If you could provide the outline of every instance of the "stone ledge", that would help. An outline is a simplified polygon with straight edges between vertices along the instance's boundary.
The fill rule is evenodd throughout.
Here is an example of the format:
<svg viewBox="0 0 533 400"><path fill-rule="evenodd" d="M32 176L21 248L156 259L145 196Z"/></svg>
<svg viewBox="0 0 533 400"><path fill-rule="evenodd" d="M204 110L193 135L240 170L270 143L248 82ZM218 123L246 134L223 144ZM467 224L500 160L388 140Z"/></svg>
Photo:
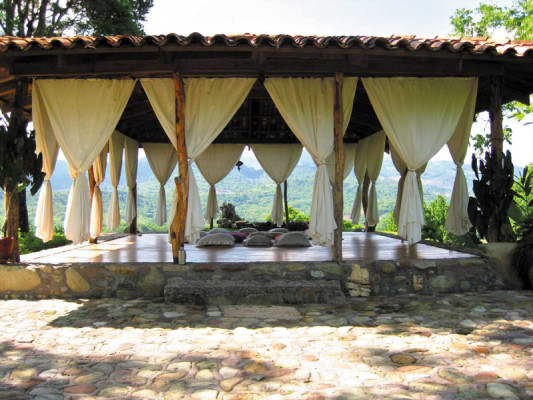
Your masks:
<svg viewBox="0 0 533 400"><path fill-rule="evenodd" d="M217 281L183 280L166 285L164 292L166 302L205 304L246 304L251 303L256 304L260 303L277 304L297 304L320 303L335 304L344 302L344 298L339 281L330 280L294 281L279 280L266 282L260 281Z"/></svg>

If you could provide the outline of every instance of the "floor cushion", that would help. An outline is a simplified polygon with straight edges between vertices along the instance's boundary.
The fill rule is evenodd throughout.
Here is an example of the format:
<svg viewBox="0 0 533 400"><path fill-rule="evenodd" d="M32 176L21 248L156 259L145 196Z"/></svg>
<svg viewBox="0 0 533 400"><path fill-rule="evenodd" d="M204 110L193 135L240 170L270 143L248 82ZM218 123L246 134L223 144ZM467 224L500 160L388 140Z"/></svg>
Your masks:
<svg viewBox="0 0 533 400"><path fill-rule="evenodd" d="M269 232L280 233L288 233L289 231L285 228L272 228L274 229L270 229Z"/></svg>
<svg viewBox="0 0 533 400"><path fill-rule="evenodd" d="M274 244L274 246L281 247L310 247L312 246L306 235L300 232L290 232L282 235L278 238Z"/></svg>
<svg viewBox="0 0 533 400"><path fill-rule="evenodd" d="M245 246L256 247L271 247L273 243L269 236L261 235L255 235L257 236L248 237L243 243Z"/></svg>
<svg viewBox="0 0 533 400"><path fill-rule="evenodd" d="M226 229L220 228L214 228L209 231L209 235L210 234L226 233L230 232Z"/></svg>
<svg viewBox="0 0 533 400"><path fill-rule="evenodd" d="M245 240L248 235L246 233L236 232L228 232L227 234L231 236L235 239L235 243L241 243Z"/></svg>
<svg viewBox="0 0 533 400"><path fill-rule="evenodd" d="M234 237L226 233L214 233L201 238L196 244L196 247L219 246L234 246L235 242Z"/></svg>
<svg viewBox="0 0 533 400"><path fill-rule="evenodd" d="M249 234L248 237L261 236L270 237L268 238L273 239L278 235L277 233L262 231L257 231L259 232L254 232Z"/></svg>
<svg viewBox="0 0 533 400"><path fill-rule="evenodd" d="M252 227L244 227L246 228L241 228L239 231L239 233L246 233L248 234L253 233L258 231L258 230Z"/></svg>

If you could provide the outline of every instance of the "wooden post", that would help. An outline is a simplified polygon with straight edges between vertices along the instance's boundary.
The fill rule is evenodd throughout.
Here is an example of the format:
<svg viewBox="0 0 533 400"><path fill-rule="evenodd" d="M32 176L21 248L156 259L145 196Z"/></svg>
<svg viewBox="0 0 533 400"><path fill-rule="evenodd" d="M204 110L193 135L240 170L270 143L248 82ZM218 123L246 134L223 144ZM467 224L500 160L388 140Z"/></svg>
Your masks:
<svg viewBox="0 0 533 400"><path fill-rule="evenodd" d="M132 221L128 227L125 232L132 234L136 234L137 232L137 214L136 212L136 216L132 219ZM135 184L131 191L132 191L135 209L137 211L137 185Z"/></svg>
<svg viewBox="0 0 533 400"><path fill-rule="evenodd" d="M212 230L214 227L214 220L212 217L210 220L210 229Z"/></svg>
<svg viewBox="0 0 533 400"><path fill-rule="evenodd" d="M88 170L89 185L90 191L90 211L91 209L92 211L93 203L93 196L95 188L94 168L92 165ZM99 242L98 241L97 238L89 237L89 243L95 244ZM91 210L88 214L91 215Z"/></svg>
<svg viewBox="0 0 533 400"><path fill-rule="evenodd" d="M176 188L177 186L178 202L174 218L171 224L171 240L173 256L173 261L178 264L180 252L183 252L183 262L185 258L184 242L185 240L185 228L188 200L188 193L189 177L187 157L187 151L185 139L185 97L184 84L180 73L175 72L173 76L174 77L176 108L176 119L175 126L177 142L177 149L179 172L179 177L175 178Z"/></svg>
<svg viewBox="0 0 533 400"><path fill-rule="evenodd" d="M288 183L286 179L284 182L284 203L286 222L286 229L290 231L289 209L288 206Z"/></svg>
<svg viewBox="0 0 533 400"><path fill-rule="evenodd" d="M334 231L333 258L335 262L342 262L342 239L343 217L343 183L345 159L343 140L344 129L343 128L343 118L342 85L343 73L336 73L335 78L334 116L334 141L335 163L335 180L333 193L334 195L334 210L335 220L338 228Z"/></svg>
<svg viewBox="0 0 533 400"><path fill-rule="evenodd" d="M13 237L14 241L12 254L10 260L12 262L20 262L19 231L19 199L17 189L10 192L4 191L5 206L6 218L4 228L4 233L6 237ZM24 107L28 91L28 81L24 80L16 80L15 93L15 97L12 111L10 117L8 129L12 132L17 132L22 124L27 124L27 118L24 113Z"/></svg>

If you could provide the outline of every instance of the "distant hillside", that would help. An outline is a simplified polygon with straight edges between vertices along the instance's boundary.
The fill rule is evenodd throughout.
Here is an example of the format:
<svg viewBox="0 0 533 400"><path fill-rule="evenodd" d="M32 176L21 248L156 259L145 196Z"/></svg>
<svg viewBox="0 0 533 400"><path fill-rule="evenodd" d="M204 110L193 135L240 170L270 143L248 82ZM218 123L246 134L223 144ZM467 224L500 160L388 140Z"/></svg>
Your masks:
<svg viewBox="0 0 533 400"><path fill-rule="evenodd" d="M263 220L270 213L275 189L275 185L264 171L244 165L238 171L237 167L221 182L217 185L217 194L219 202L226 201L234 204L239 215L248 220ZM309 154L305 152L288 181L288 196L289 204L304 213L309 215L316 168ZM139 225L148 230L158 229L153 222L159 185L152 173L146 158L140 158L138 169L138 197ZM422 178L426 202L431 202L439 193L449 199L452 191L456 168L451 161L435 161L430 162ZM394 207L399 176L392 163L390 157L386 155L377 185L379 214L386 215ZM72 183L66 161L58 160L52 179L54 198L54 220L56 224L62 226L69 189ZM356 180L352 173L345 181L344 192L345 203L344 214L349 216L356 190ZM194 165L193 170L197 179L202 203L205 208L209 186ZM105 220L110 199L112 187L108 176L101 186L103 194ZM125 207L127 191L124 172L122 172L119 188L119 195L122 213ZM28 203L31 221L33 221L38 197L28 196ZM170 207L174 185L171 178L166 185L167 207ZM468 164L464 168L470 188L474 176ZM2 220L4 211L2 206L0 213ZM173 177L179 172L175 169Z"/></svg>

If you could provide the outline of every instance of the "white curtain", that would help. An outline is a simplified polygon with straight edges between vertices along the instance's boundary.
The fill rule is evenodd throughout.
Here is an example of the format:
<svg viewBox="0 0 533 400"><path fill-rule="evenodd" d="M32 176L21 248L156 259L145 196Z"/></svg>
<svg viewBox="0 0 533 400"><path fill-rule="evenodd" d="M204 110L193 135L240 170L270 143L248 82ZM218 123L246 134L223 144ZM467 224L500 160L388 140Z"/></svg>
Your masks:
<svg viewBox="0 0 533 400"><path fill-rule="evenodd" d="M430 160L452 136L463 111L472 87L476 82L476 78L405 78L363 78L364 85L374 109L389 139L407 165L408 170L403 189L398 231L399 235L406 238L410 245L421 240L421 227L424 223L423 210L415 171Z"/></svg>
<svg viewBox="0 0 533 400"><path fill-rule="evenodd" d="M39 91L33 91L32 102L32 116L34 128L36 132L36 154L42 153L43 161L42 170L46 175L40 193L35 218L36 236L46 242L52 239L54 234L53 207L53 200L50 179L55 167L59 147L54 135L51 124L39 94Z"/></svg>
<svg viewBox="0 0 533 400"><path fill-rule="evenodd" d="M399 218L401 206L401 201L403 193L403 187L406 175L408 171L406 163L402 159L392 145L389 142L389 147L392 160L396 170L400 173L400 178L398 182L396 199L395 206L393 210L393 217L397 227L399 223ZM427 162L425 164L416 170L416 177L419 189L421 201L423 204L423 188L421 179L421 175L425 172L427 166Z"/></svg>
<svg viewBox="0 0 533 400"><path fill-rule="evenodd" d="M382 165L385 148L386 137L385 132L382 130L378 132L364 139L364 140L368 142L367 153L367 171L371 184L370 188L366 218L367 225L371 227L376 226L379 222L379 214L377 202L376 183L380 173Z"/></svg>
<svg viewBox="0 0 533 400"><path fill-rule="evenodd" d="M172 144L166 143L143 143L143 148L150 166L156 178L159 182L160 186L157 205L156 209L155 222L158 225L164 225L167 221L166 199L165 188L164 186L170 177L176 166L177 162L177 154Z"/></svg>
<svg viewBox="0 0 533 400"><path fill-rule="evenodd" d="M211 144L200 156L196 158L196 164L202 175L210 186L205 215L205 220L209 222L217 216L219 211L215 185L230 173L239 160L244 149L244 144Z"/></svg>
<svg viewBox="0 0 533 400"><path fill-rule="evenodd" d="M333 245L333 234L337 226L334 219L333 198L326 165L326 159L333 149L334 139L334 78L266 78L265 86L288 126L311 155L318 167L316 172L313 193L309 231L315 245L329 246ZM358 78L344 78L342 94L344 117L344 131L348 125L352 110L356 87Z"/></svg>
<svg viewBox="0 0 533 400"><path fill-rule="evenodd" d="M91 206L90 223L90 238L97 238L102 231L103 222L103 211L102 194L100 188L100 184L104 181L107 161L108 146L107 142L93 164L93 174L95 183Z"/></svg>
<svg viewBox="0 0 533 400"><path fill-rule="evenodd" d="M344 167L343 180L345 180L350 174L354 166L355 153L357 144L353 143L345 143L343 147L344 147L345 157L345 163ZM332 187L335 182L335 153L333 150L326 159L326 164L329 180Z"/></svg>
<svg viewBox="0 0 533 400"><path fill-rule="evenodd" d="M354 160L354 171L356 179L358 184L356 194L352 208L351 217L351 221L355 224L359 224L360 219L361 215L362 203L362 187L367 170L367 152L368 142L363 139L359 141L356 145Z"/></svg>
<svg viewBox="0 0 533 400"><path fill-rule="evenodd" d="M125 136L125 172L128 189L127 199L126 203L125 220L126 224L129 226L137 215L137 211L135 199L133 193L133 191L137 183L138 153L139 143L135 140L129 137Z"/></svg>
<svg viewBox="0 0 533 400"><path fill-rule="evenodd" d="M121 116L134 87L135 81L130 79L115 80L111 79L65 79L59 80L51 79L49 80L35 80L32 91L37 92L44 105L57 141L70 166L74 171L72 188L70 193L65 216L64 226L66 237L75 243L79 243L89 238L89 195L88 182L84 173L94 161L111 135Z"/></svg>
<svg viewBox="0 0 533 400"><path fill-rule="evenodd" d="M124 135L115 130L109 141L109 159L110 167L109 165L111 183L113 187L113 189L107 217L107 227L110 231L116 229L120 224L120 211L118 191L118 187L120 180L120 176L122 165L122 157L124 146Z"/></svg>
<svg viewBox="0 0 533 400"><path fill-rule="evenodd" d="M185 138L190 166L200 154L202 154L224 128L244 101L256 80L252 78L189 78L184 80L185 90ZM175 129L175 94L174 81L170 79L142 79L141 83L160 122L171 142L177 148ZM204 225L199 194L193 170L189 169L189 188L185 236L189 243L194 243L199 237L199 233ZM171 211L171 220L173 218L177 204L177 196L175 194Z"/></svg>
<svg viewBox="0 0 533 400"><path fill-rule="evenodd" d="M257 159L265 171L276 184L276 189L271 214L272 221L278 226L282 226L283 222L283 197L280 185L289 177L300 159L303 148L301 144L255 144L251 146Z"/></svg>
<svg viewBox="0 0 533 400"><path fill-rule="evenodd" d="M478 87L477 82L472 87L467 102L455 131L448 143L448 147L453 160L457 168L449 210L445 226L446 229L456 235L463 235L467 233L471 225L467 212L469 196L467 183L462 166L467 153L470 136L471 127L473 122Z"/></svg>

